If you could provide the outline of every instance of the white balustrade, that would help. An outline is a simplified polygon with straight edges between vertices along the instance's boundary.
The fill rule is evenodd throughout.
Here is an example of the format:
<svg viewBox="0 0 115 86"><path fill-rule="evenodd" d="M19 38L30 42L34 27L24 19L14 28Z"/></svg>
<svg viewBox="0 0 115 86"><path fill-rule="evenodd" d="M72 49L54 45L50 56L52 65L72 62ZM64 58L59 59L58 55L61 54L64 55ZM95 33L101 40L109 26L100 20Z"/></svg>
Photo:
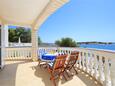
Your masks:
<svg viewBox="0 0 115 86"><path fill-rule="evenodd" d="M62 54L69 54L73 51L78 51L79 53L79 57L77 62L76 63L77 67L82 70L86 72L93 77L99 81L104 85L102 86L115 86L115 52L111 51L98 50L94 49L79 48L75 48L59 47L39 47L38 54L39 55L41 55L41 53L57 53L55 52ZM32 55L31 50L32 52L31 47L24 47L18 48L19 47L15 48L6 48L6 57L9 58L31 58Z"/></svg>
<svg viewBox="0 0 115 86"><path fill-rule="evenodd" d="M31 58L31 47L24 47L26 48L22 47L18 48L20 47L8 47L10 48L6 48L6 58L10 58L8 59L13 58L11 59L16 58L26 58L24 59L28 58Z"/></svg>
<svg viewBox="0 0 115 86"><path fill-rule="evenodd" d="M40 47L39 50L44 50L44 52L52 53L50 52L56 53L54 52L63 53L69 54L73 51L78 51L79 53L79 58L77 62L76 63L78 68L86 72L90 75L96 79L101 83L102 83L103 86L115 86L115 52L113 51L98 50L94 49L80 48L75 48L59 47Z"/></svg>

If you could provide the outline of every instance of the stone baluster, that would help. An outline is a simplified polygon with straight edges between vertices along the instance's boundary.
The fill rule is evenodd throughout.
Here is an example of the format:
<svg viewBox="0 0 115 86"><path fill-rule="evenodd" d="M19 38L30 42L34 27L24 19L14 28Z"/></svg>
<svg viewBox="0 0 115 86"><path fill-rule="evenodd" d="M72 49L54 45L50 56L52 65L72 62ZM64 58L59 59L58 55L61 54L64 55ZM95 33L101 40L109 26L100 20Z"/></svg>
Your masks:
<svg viewBox="0 0 115 86"><path fill-rule="evenodd" d="M89 59L90 61L89 57L89 53L86 53L85 57L86 61L85 65L86 63L86 70L88 74L90 70L89 67Z"/></svg>
<svg viewBox="0 0 115 86"><path fill-rule="evenodd" d="M79 66L78 66L81 70L82 66L81 61L82 63L82 57L81 59L82 55L81 57L81 52L79 52L79 56L78 60L79 62Z"/></svg>
<svg viewBox="0 0 115 86"><path fill-rule="evenodd" d="M110 68L108 58L105 58L105 72L104 70L105 74L105 80L104 85L107 86L111 86L110 71Z"/></svg>
<svg viewBox="0 0 115 86"><path fill-rule="evenodd" d="M94 71L94 76L97 80L98 78L98 60L99 56L95 55L97 56L94 55L95 60L94 61L95 64L94 65L95 73Z"/></svg>
<svg viewBox="0 0 115 86"><path fill-rule="evenodd" d="M104 80L105 80L104 73L104 67L103 69L104 60L102 56L100 54L99 61L99 79L102 84L103 84Z"/></svg>
<svg viewBox="0 0 115 86"><path fill-rule="evenodd" d="M84 57L84 53L82 51L82 69L85 70L85 66L84 63L85 65Z"/></svg>
<svg viewBox="0 0 115 86"><path fill-rule="evenodd" d="M109 65L110 67L110 72L112 84L111 86L115 86L115 54L114 54L109 57L111 57Z"/></svg>
<svg viewBox="0 0 115 86"><path fill-rule="evenodd" d="M83 70L87 72L87 64L88 66L87 61L87 56L86 52L84 52L83 56L84 60L83 58L84 62L84 69Z"/></svg>
<svg viewBox="0 0 115 86"><path fill-rule="evenodd" d="M93 77L94 71L94 54L90 54L90 61L89 62L90 66L89 64L90 68L90 73Z"/></svg>

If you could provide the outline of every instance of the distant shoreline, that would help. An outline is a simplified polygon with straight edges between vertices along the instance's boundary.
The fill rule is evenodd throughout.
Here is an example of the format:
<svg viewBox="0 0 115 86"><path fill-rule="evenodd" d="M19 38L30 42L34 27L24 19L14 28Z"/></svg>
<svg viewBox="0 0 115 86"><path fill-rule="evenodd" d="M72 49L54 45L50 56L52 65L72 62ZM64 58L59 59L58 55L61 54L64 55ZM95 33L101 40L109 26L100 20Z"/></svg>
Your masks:
<svg viewBox="0 0 115 86"><path fill-rule="evenodd" d="M77 42L77 44L115 44L115 42Z"/></svg>

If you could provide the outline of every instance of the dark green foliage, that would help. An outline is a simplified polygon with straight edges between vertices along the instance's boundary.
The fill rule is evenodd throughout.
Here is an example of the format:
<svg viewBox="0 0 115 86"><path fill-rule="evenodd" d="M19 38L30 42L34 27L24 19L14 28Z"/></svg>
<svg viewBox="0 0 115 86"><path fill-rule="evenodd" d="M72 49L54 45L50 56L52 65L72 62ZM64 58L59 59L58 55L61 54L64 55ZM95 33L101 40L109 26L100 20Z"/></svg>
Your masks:
<svg viewBox="0 0 115 86"><path fill-rule="evenodd" d="M76 42L77 41L75 41L71 38L70 38L66 37L68 38L63 38L60 40L55 41L55 45L56 44L61 47L78 47L78 46Z"/></svg>
<svg viewBox="0 0 115 86"><path fill-rule="evenodd" d="M18 42L18 37L16 33L16 30L14 29L9 29L9 42Z"/></svg>
<svg viewBox="0 0 115 86"><path fill-rule="evenodd" d="M26 31L24 27L18 27L14 30L16 30L16 35L19 37L24 34L25 30Z"/></svg>
<svg viewBox="0 0 115 86"><path fill-rule="evenodd" d="M16 29L12 28L9 28L9 42L17 42L18 44L19 38L20 37L21 42L24 43L31 43L31 29L26 28L22 27L17 27ZM38 37L38 44L41 44L42 42L39 36Z"/></svg>
<svg viewBox="0 0 115 86"><path fill-rule="evenodd" d="M42 42L39 36L38 37L38 44L39 46Z"/></svg>
<svg viewBox="0 0 115 86"><path fill-rule="evenodd" d="M31 41L31 30L30 29L26 29L23 27L17 27L16 29L12 28L14 29L10 28L9 29L9 42L18 42L19 40L19 36L21 41L23 43L30 43Z"/></svg>
<svg viewBox="0 0 115 86"><path fill-rule="evenodd" d="M25 43L29 42L27 43L31 43L31 30L26 30L22 33L24 34L21 34L20 38L21 36L21 42Z"/></svg>
<svg viewBox="0 0 115 86"><path fill-rule="evenodd" d="M59 40L55 41L56 46L57 45L60 45L62 43L60 42L62 41Z"/></svg>

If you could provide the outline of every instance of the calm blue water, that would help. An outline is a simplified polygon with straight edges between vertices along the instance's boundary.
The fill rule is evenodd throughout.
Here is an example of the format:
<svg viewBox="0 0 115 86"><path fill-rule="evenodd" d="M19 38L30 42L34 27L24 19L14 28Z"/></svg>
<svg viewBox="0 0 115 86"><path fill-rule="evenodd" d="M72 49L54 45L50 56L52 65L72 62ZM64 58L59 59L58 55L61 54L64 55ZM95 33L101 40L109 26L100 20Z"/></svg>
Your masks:
<svg viewBox="0 0 115 86"><path fill-rule="evenodd" d="M101 49L110 50L114 50L115 52L115 44L81 44L80 47L85 48L92 48Z"/></svg>

